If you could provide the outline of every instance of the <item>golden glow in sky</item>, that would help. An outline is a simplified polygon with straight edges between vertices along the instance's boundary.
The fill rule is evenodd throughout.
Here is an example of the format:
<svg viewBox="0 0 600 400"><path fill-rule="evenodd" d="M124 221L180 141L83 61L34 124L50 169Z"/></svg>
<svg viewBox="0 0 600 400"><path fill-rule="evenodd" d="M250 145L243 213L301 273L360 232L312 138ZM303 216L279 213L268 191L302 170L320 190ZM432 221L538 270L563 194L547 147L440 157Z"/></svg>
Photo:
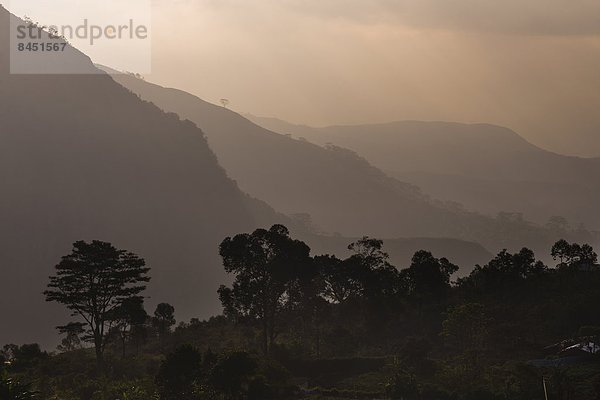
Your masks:
<svg viewBox="0 0 600 400"><path fill-rule="evenodd" d="M216 0L171 1L155 0L153 14L153 72L147 79L164 85L178 87L217 104L220 98L229 98L233 110L313 125L366 123L408 119L495 123L514 129L534 143L550 149L567 153L600 156L600 143L597 139L600 129L600 2L584 0L509 0L503 1L467 0Z"/></svg>

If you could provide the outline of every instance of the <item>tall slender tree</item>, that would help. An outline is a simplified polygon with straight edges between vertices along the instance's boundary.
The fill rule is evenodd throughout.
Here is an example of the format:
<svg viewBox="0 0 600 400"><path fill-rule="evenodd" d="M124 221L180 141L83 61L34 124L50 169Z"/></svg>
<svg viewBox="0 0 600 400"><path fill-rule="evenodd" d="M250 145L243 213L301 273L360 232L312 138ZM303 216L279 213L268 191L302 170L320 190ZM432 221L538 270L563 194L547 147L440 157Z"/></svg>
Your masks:
<svg viewBox="0 0 600 400"><path fill-rule="evenodd" d="M158 333L161 344L163 346L165 337L169 334L172 326L176 324L175 313L175 308L171 305L167 303L159 303L154 312L154 316L152 319L152 323Z"/></svg>
<svg viewBox="0 0 600 400"><path fill-rule="evenodd" d="M84 338L94 344L99 369L103 369L103 358L106 335L113 324L117 315L116 311L122 306L123 302L133 298L139 298L140 293L147 287L143 284L151 279L146 275L150 269L145 265L145 261L133 253L118 249L109 243L100 241L93 241L89 243L81 241L74 243L72 253L63 257L61 261L56 267L56 275L51 277L47 289L44 293L47 301L54 301L64 305L72 312L72 316L78 317L84 321L86 328L86 334Z"/></svg>

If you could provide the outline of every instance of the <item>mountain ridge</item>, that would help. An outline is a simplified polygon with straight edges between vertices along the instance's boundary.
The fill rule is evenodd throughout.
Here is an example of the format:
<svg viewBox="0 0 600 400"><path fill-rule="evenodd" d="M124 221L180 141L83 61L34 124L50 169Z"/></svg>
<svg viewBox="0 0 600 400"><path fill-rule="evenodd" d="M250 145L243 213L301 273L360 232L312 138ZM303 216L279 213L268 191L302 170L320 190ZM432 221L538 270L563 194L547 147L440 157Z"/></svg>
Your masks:
<svg viewBox="0 0 600 400"><path fill-rule="evenodd" d="M385 237L422 236L454 236L440 228L436 232L419 226L425 221L410 221L415 230L407 234L408 230L394 229L373 230L373 221L379 221L388 217L376 217L378 209L384 208L388 210L401 208L403 204L430 209L432 213L453 213L433 203L414 186L389 177L354 153L339 147L324 148L301 140L296 140L261 128L233 111L209 103L182 90L162 87L139 79L127 74L116 74L112 78L143 98L156 104L164 110L176 113L182 117L196 122L206 133L209 143L224 167L246 192L265 200L276 209L288 214L305 212L311 215L318 226L329 232L339 232L345 236L355 236L364 233ZM359 208L372 213L368 217L357 214ZM348 215L356 215L361 221L348 221ZM356 179L349 178L346 174L359 173ZM349 202L349 206L342 212L338 209ZM407 210L400 217L411 218ZM281 194L285 189L294 193L289 195ZM389 199L387 204L381 205L381 199ZM303 186L299 188L292 185L297 181ZM302 198L305 192L312 197ZM347 211L354 208L354 213ZM344 193L339 193L341 187Z"/></svg>
<svg viewBox="0 0 600 400"><path fill-rule="evenodd" d="M145 258L152 269L152 278L148 291L152 303L164 301L172 303L182 318L213 315L221 307L213 292L227 277L220 265L217 248L223 237L263 225L249 209L248 198L226 174L197 126L142 100L116 83L105 73L86 74L28 75L10 74L8 24L12 17L4 8L0 8L0 138L0 186L4 189L0 201L0 264L3 274L3 287L0 293L0 311L10 323L0 331L0 343L10 340L37 341L47 345L57 339L53 326L65 322L65 312L53 305L45 303L42 294L53 267L76 240L104 240L136 253ZM75 50L65 52L65 62L89 68L95 68L88 57ZM43 324L34 324L34 319L42 320ZM39 332L34 326L48 328Z"/></svg>
<svg viewBox="0 0 600 400"><path fill-rule="evenodd" d="M540 223L545 223L551 216L562 215L576 224L583 223L596 229L600 228L600 215L593 212L594 206L600 199L600 158L586 158L559 154L542 149L528 142L512 130L488 124L468 124L437 122L408 121L383 124L314 128L289 124L277 119L254 117L256 122L284 133L304 137L316 143L333 143L356 151L367 159L393 176L416 185L435 197L464 204L467 208L488 214L504 211L520 212Z"/></svg>
<svg viewBox="0 0 600 400"><path fill-rule="evenodd" d="M152 269L148 292L148 308L159 302L169 302L175 306L177 320L182 321L193 317L206 318L220 312L221 306L215 294L218 286L228 281L218 254L218 245L225 237L282 222L299 232L293 220L275 211L271 206L243 192L228 175L209 146L204 133L196 125L141 99L103 73L88 75L10 75L7 28L11 15L0 7L0 142L0 186L4 192L0 199L0 269L3 277L0 293L0 312L9 323L0 331L0 342L38 342L48 349L56 345L57 335L53 327L68 321L68 314L57 305L46 303L42 294L54 267L77 240L103 240L143 256ZM452 247L472 252L463 260L483 260L489 254L480 245L456 241ZM94 68L88 56L70 49L66 61L83 68ZM390 243L401 247L403 260L419 243L390 239ZM305 234L316 244L330 239ZM444 245L445 239L438 239L431 247ZM281 136L273 133L276 141Z"/></svg>

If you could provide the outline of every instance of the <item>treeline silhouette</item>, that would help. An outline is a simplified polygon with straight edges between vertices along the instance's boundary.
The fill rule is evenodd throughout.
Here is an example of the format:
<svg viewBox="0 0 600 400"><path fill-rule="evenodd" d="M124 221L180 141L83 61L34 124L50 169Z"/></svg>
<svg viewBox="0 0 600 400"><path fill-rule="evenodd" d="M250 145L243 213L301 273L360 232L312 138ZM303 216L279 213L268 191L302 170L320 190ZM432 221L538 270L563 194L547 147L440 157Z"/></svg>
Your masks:
<svg viewBox="0 0 600 400"><path fill-rule="evenodd" d="M152 317L145 311L143 292L151 272L141 257L104 242L75 242L72 252L59 262L45 292L46 300L59 302L72 312L74 319L58 329L64 336L58 352L48 353L35 344L5 346L0 354L2 369L0 399L38 398L43 399L332 399L341 398L440 399L527 399L543 397L543 381L551 399L597 399L600 394L600 290L600 265L592 247L560 240L549 250L557 265L547 267L527 247L513 254L504 250L486 264L476 267L467 277L452 280L459 267L426 251L417 251L408 267L401 269L391 265L382 240L366 237L348 245L351 255L343 259L330 255L312 255L308 245L291 237L287 227L278 225L224 239L219 248L225 270L234 278L217 292L225 313L205 321L196 319L176 325L175 309L167 303L158 304Z"/></svg>

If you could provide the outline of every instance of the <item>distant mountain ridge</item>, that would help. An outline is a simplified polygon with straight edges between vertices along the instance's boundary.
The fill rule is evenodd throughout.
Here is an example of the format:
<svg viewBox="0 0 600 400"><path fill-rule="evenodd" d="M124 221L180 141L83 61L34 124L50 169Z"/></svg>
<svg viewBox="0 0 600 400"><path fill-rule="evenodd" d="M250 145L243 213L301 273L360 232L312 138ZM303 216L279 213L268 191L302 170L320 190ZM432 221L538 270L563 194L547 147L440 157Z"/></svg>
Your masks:
<svg viewBox="0 0 600 400"><path fill-rule="evenodd" d="M352 236L370 234L386 237L413 236L443 236L452 237L452 227L439 222L455 217L454 213L433 203L415 187L390 178L353 153L341 148L325 148L300 140L295 140L259 127L233 111L211 104L183 91L165 88L144 81L127 74L117 74L112 77L145 100L151 101L166 111L175 112L183 118L189 119L199 125L207 135L208 141L223 166L245 191L266 201L277 209L288 214L299 213L308 213L318 227L328 232L339 232L343 235ZM395 227L387 222L396 218L399 222Z"/></svg>
<svg viewBox="0 0 600 400"><path fill-rule="evenodd" d="M162 88L124 74L113 78L103 73L92 75L10 75L7 27L11 15L0 7L0 186L4 192L0 199L0 312L8 323L0 331L0 344L8 341L52 343L56 337L53 327L66 320L64 310L44 302L42 292L53 267L76 240L105 240L145 257L153 272L148 292L150 305L164 301L174 304L178 320L215 315L221 308L214 290L227 280L216 249L223 237L279 222L290 226L298 238L308 241L315 253L344 252L351 238L369 235L385 239L386 247L396 265L405 267L414 250L431 250L439 257L445 256L466 269L492 256L479 242L495 250L500 246L532 245L546 251L554 237L520 221L499 221L428 198L415 186L390 177L351 151L338 147L326 148L265 130L231 111L205 102L184 92ZM87 56L70 47L64 61L78 68L95 68ZM274 210L288 214L308 213L323 231L345 233L320 235L301 225L306 215L285 216ZM114 80L133 86L127 90ZM157 105L147 102L152 95ZM136 88L145 94L133 94Z"/></svg>
<svg viewBox="0 0 600 400"><path fill-rule="evenodd" d="M562 237L583 241L594 241L594 235L584 230L565 230L547 229L527 221L528 216L503 213L493 217L470 211L459 203L440 201L423 193L418 186L395 179L359 154L340 146L314 144L305 139L297 139L260 127L238 114L224 107L211 104L182 90L161 87L129 74L115 73L112 78L143 99L150 101L164 110L173 112L196 123L206 134L209 144L230 176L247 192L266 201L276 209L290 215L299 213L310 216L312 224L325 233L336 233L347 238L366 234L382 238L406 237L455 238L480 243L493 252L503 249L518 250L523 246L530 247L543 256L548 254L552 243ZM518 137L507 142L508 147L519 141ZM427 157L427 152L414 157Z"/></svg>
<svg viewBox="0 0 600 400"><path fill-rule="evenodd" d="M195 317L206 318L219 312L221 308L215 292L219 284L228 282L218 252L218 244L227 236L284 222L318 251L331 252L344 249L351 239L313 235L263 202L244 194L219 164L202 131L194 124L140 99L94 67L87 56L69 46L63 61L79 71L88 69L96 75L10 75L8 26L11 15L0 6L0 181L0 312L5 322L0 330L0 344L39 342L44 346L56 344L55 326L67 321L68 317L62 308L45 302L42 293L54 266L76 240L104 240L143 256L151 268L148 307L162 301L174 304L178 321ZM427 246L436 251L454 250L448 257L467 268L488 258L489 253L479 244L447 239L399 239L388 241L395 262L406 263L412 252ZM273 133L276 142L281 136Z"/></svg>
<svg viewBox="0 0 600 400"><path fill-rule="evenodd" d="M397 178L415 184L436 198L458 202L473 210L493 214L501 211L520 212L540 223L544 223L549 217L557 215L564 216L576 224L585 223L589 228L600 229L600 212L594 211L600 199L600 158L584 158L561 155L544 150L528 142L512 130L488 124L466 124L442 122L405 121L380 124L349 126L334 126L319 128L290 124L277 119L248 116L254 122L278 132L304 138L318 144L332 143L355 151L375 165Z"/></svg>

